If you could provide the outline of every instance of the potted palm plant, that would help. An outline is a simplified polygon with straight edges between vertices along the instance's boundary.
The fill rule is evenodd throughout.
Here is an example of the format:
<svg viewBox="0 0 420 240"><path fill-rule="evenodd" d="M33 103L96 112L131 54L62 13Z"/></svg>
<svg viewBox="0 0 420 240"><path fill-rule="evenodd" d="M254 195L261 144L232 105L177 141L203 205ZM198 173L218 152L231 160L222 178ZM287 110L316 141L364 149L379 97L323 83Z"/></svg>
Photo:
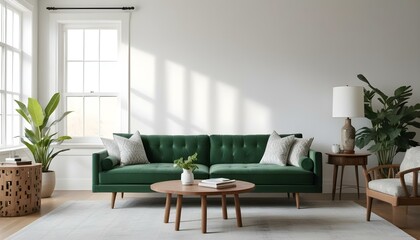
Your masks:
<svg viewBox="0 0 420 240"><path fill-rule="evenodd" d="M25 128L24 132L24 136L20 137L21 142L30 150L36 163L41 163L42 167L42 180L41 197L50 197L55 187L55 172L48 170L53 159L60 153L71 149L62 149L54 152L53 145L60 144L65 141L72 138L68 136L58 136L58 132L52 132L52 127L64 119L71 111L63 113L61 117L50 122L50 117L58 106L60 99L60 93L55 93L51 98L44 109L37 100L33 98L28 98L28 104L26 105L19 101L15 100L19 107L16 110L30 126L30 128Z"/></svg>
<svg viewBox="0 0 420 240"><path fill-rule="evenodd" d="M194 163L198 160L197 157L197 153L195 153L184 160L182 157L178 159L174 160L174 167L178 167L183 169L183 173L181 175L181 181L183 185L192 185L194 182L194 178L193 171L199 167Z"/></svg>
<svg viewBox="0 0 420 240"><path fill-rule="evenodd" d="M370 90L364 89L364 99L365 117L371 121L372 127L361 127L356 133L356 147L362 148L372 143L367 150L372 152L377 156L379 165L391 164L396 153L404 151L410 147L420 145L414 138L416 133L410 129L415 128L420 128L420 123L418 120L420 117L420 104L411 105L407 104L409 99L412 95L412 90L411 86L402 86L396 89L393 95L389 96L374 86L361 74L356 76L363 82L367 84ZM376 94L378 102L374 101Z"/></svg>

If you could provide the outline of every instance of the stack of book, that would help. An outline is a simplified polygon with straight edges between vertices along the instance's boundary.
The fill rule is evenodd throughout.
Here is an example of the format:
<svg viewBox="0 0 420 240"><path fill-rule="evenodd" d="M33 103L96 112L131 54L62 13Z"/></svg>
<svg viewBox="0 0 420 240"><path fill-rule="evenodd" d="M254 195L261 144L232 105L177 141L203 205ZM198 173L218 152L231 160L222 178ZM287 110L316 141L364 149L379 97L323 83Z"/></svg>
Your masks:
<svg viewBox="0 0 420 240"><path fill-rule="evenodd" d="M11 158L6 158L4 162L0 162L1 165L31 165L32 163L32 161L22 161L21 158L15 157Z"/></svg>
<svg viewBox="0 0 420 240"><path fill-rule="evenodd" d="M236 186L236 182L234 179L220 178L209 178L211 179L207 179L200 181L198 185L204 187L214 188L217 189L221 189L234 187Z"/></svg>

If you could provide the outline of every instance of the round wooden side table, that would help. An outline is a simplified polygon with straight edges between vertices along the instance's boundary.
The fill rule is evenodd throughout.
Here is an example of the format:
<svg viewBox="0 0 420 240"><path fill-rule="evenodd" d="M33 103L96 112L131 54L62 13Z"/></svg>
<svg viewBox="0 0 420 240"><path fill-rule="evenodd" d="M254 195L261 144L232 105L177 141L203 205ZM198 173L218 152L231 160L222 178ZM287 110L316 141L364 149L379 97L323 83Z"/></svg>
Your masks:
<svg viewBox="0 0 420 240"><path fill-rule="evenodd" d="M21 216L39 211L41 206L41 183L42 173L41 164L37 163L38 164L26 165L0 165L0 216L5 217Z"/></svg>
<svg viewBox="0 0 420 240"><path fill-rule="evenodd" d="M328 164L334 165L333 181L332 194L332 200L334 201L336 191L336 187L338 167L341 166L341 176L339 192L339 200L341 200L342 184L343 180L344 168L346 166L355 166L355 174L356 178L357 188L358 200L360 196L359 187L358 166L361 166L365 171L368 160L368 156L371 154L352 154L336 153L338 154L330 153L325 153L328 157Z"/></svg>

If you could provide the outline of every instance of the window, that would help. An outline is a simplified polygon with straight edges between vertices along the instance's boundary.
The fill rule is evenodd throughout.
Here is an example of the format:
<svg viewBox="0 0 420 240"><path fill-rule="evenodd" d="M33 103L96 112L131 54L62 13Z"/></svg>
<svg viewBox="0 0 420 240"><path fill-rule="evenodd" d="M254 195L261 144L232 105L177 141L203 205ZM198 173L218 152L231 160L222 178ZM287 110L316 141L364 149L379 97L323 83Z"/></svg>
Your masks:
<svg viewBox="0 0 420 240"><path fill-rule="evenodd" d="M120 130L120 115L119 108L120 82L118 78L120 70L119 63L119 30L118 26L101 24L96 26L92 25L88 27L65 25L63 33L64 49L64 90L64 98L66 111L74 111L67 117L66 126L65 125L67 134L73 137L86 137L103 136L107 137L112 136L112 133Z"/></svg>
<svg viewBox="0 0 420 240"><path fill-rule="evenodd" d="M57 12L49 15L50 24L49 29L50 54L49 63L51 67L48 80L52 87L44 92L50 95L57 91L61 92L62 98L57 114L67 111L72 111L59 126L59 131L74 138L66 144L101 143L99 137L112 137L113 132L127 132L129 124L128 86L129 82L129 21L130 17L129 13L110 12L106 13L89 13L71 12L61 13Z"/></svg>
<svg viewBox="0 0 420 240"><path fill-rule="evenodd" d="M0 2L0 76L1 80L0 95L0 104L1 108L0 117L0 145L3 147L18 145L20 141L16 136L21 136L21 119L15 110L16 106L14 100L20 100L22 96L22 16L22 12L16 9L12 6L3 2Z"/></svg>

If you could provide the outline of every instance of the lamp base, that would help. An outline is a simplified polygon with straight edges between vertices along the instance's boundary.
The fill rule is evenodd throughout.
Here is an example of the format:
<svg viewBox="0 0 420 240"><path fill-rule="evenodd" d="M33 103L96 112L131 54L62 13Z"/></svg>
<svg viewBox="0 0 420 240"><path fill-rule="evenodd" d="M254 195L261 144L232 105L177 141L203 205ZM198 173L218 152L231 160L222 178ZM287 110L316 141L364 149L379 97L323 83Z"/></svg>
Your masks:
<svg viewBox="0 0 420 240"><path fill-rule="evenodd" d="M355 129L351 124L351 119L347 118L346 120L345 118L345 123L341 131L341 143L343 150L342 148L342 153L350 154L354 154L355 140Z"/></svg>

